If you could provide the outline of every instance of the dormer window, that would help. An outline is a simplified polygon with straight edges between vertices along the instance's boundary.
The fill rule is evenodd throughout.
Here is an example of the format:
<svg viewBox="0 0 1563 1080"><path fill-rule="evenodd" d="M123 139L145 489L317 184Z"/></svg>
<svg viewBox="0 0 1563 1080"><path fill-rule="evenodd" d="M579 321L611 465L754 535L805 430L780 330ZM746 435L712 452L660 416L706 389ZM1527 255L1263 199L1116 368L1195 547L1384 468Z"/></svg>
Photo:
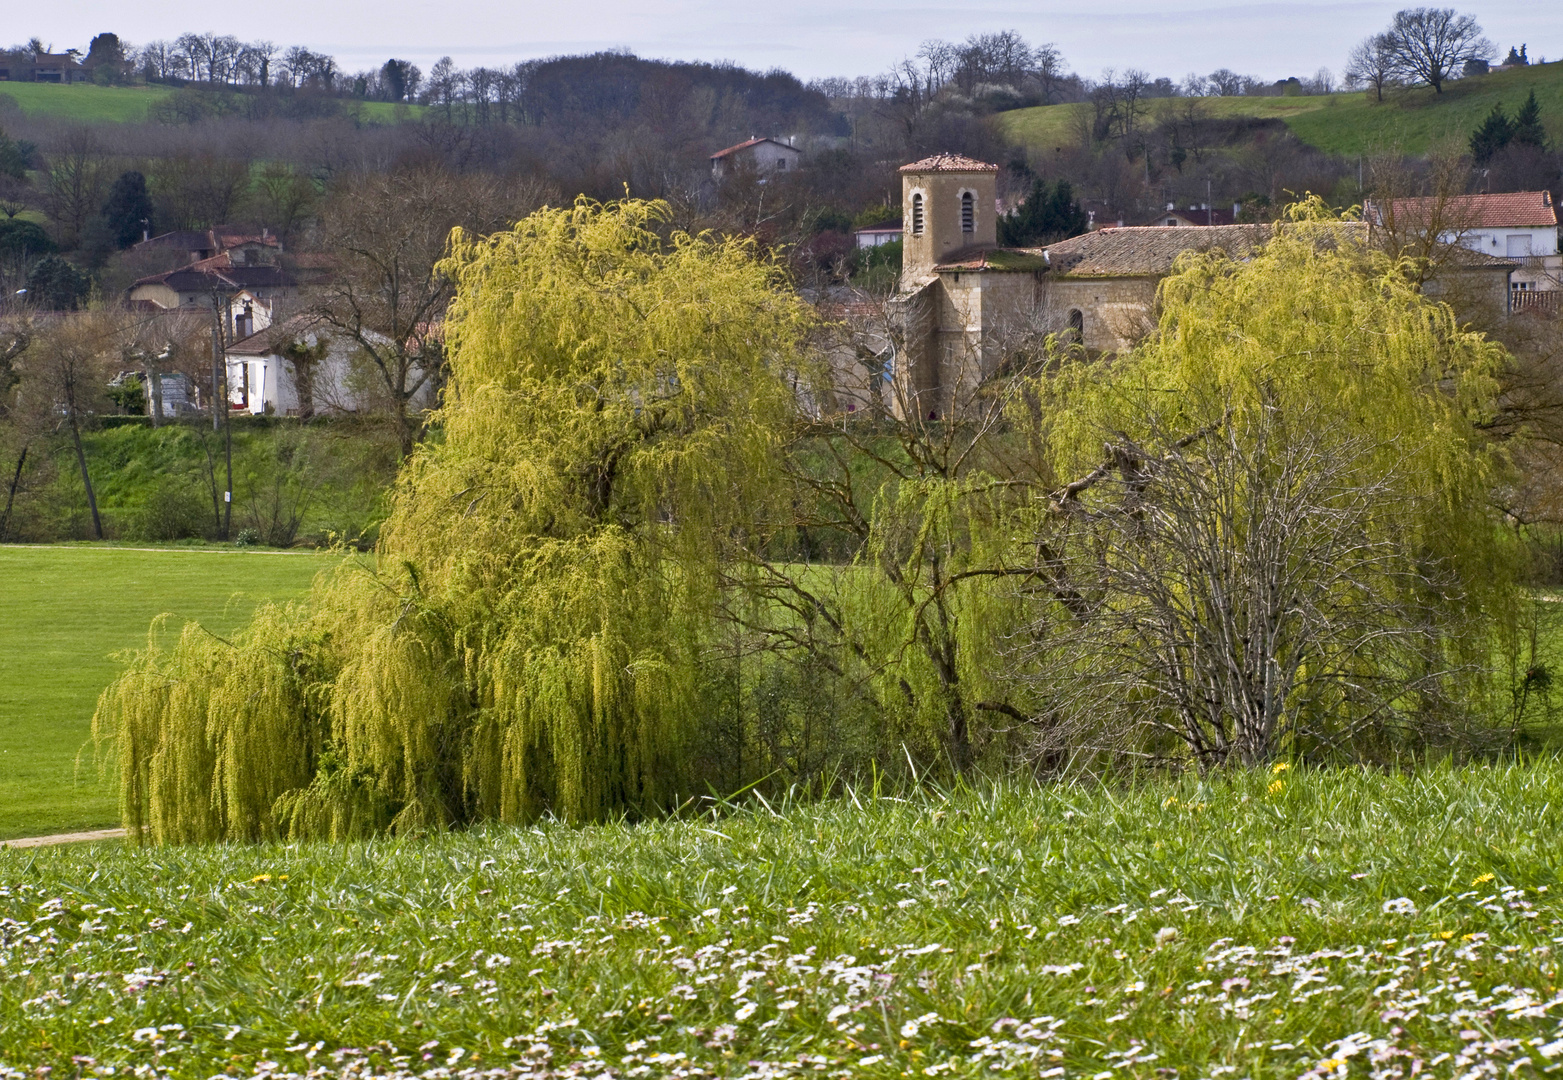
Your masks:
<svg viewBox="0 0 1563 1080"><path fill-rule="evenodd" d="M912 197L911 222L911 230L914 235L922 235L924 231L924 199L922 193L914 193Z"/></svg>
<svg viewBox="0 0 1563 1080"><path fill-rule="evenodd" d="M973 233L975 228L975 213L974 196L972 192L966 191L961 194L960 212L961 216L961 232L966 233Z"/></svg>

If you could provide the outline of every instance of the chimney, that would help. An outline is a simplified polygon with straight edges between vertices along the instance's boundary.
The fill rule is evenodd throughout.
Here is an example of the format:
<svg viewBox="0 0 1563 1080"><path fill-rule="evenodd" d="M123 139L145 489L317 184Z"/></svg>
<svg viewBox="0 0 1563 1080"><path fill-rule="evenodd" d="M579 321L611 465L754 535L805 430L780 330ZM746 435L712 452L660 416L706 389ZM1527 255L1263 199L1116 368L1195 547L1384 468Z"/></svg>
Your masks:
<svg viewBox="0 0 1563 1080"><path fill-rule="evenodd" d="M1239 201L1232 204L1232 213L1234 222L1240 214L1242 209L1242 205Z"/></svg>
<svg viewBox="0 0 1563 1080"><path fill-rule="evenodd" d="M1166 210L1169 212L1173 212L1175 209L1175 203L1169 202L1166 206Z"/></svg>

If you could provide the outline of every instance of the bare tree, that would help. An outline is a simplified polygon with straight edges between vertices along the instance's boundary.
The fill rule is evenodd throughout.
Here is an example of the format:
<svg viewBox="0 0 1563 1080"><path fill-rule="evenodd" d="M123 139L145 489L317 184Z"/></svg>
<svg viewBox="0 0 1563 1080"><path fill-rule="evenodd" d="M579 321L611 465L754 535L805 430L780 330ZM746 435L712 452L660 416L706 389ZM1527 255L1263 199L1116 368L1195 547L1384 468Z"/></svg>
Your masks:
<svg viewBox="0 0 1563 1080"><path fill-rule="evenodd" d="M1441 94L1444 83L1468 61L1488 59L1496 55L1493 45L1483 37L1481 27L1472 16L1458 14L1453 8L1415 8L1398 11L1386 34L1397 72L1409 81L1425 83Z"/></svg>
<svg viewBox="0 0 1563 1080"><path fill-rule="evenodd" d="M1185 412L1210 422L1180 436L1148 417L1146 438L1109 433L1102 466L1055 493L1053 518L1037 543L1045 586L1033 593L1044 611L1020 652L1034 669L1050 714L1038 724L1039 752L1054 761L1064 751L1090 749L1111 753L1191 753L1202 769L1227 763L1260 764L1284 751L1351 758L1409 728L1425 734L1458 723L1442 707L1444 684L1453 677L1441 646L1450 611L1460 606L1453 582L1386 523L1405 520L1410 497L1393 472L1369 465L1384 449L1340 429L1334 417L1265 407L1239 425L1214 401Z"/></svg>
<svg viewBox="0 0 1563 1080"><path fill-rule="evenodd" d="M106 388L110 367L119 363L125 323L120 313L102 309L51 322L34 335L25 356L25 376L32 394L52 405L70 432L95 535L103 540L104 533L81 433L107 407Z"/></svg>
<svg viewBox="0 0 1563 1080"><path fill-rule="evenodd" d="M91 128L80 126L67 131L50 154L44 189L44 208L59 230L64 246L73 247L79 243L87 222L100 211L113 179L105 148L98 136Z"/></svg>
<svg viewBox="0 0 1563 1080"><path fill-rule="evenodd" d="M1348 58L1345 75L1348 85L1371 89L1375 94L1376 100L1383 101L1385 89L1395 84L1398 70L1394 42L1388 33L1380 33L1369 37L1355 47Z"/></svg>
<svg viewBox="0 0 1563 1080"><path fill-rule="evenodd" d="M322 211L321 236L323 247L339 262L330 284L325 286L316 309L320 321L360 348L386 401L403 455L410 453L418 433L414 401L428 386L437 386L443 372L442 322L452 285L437 269L452 229L458 225L482 234L496 230L533 209L547 196L541 186L500 182L487 176L455 176L433 167L354 177L335 191Z"/></svg>

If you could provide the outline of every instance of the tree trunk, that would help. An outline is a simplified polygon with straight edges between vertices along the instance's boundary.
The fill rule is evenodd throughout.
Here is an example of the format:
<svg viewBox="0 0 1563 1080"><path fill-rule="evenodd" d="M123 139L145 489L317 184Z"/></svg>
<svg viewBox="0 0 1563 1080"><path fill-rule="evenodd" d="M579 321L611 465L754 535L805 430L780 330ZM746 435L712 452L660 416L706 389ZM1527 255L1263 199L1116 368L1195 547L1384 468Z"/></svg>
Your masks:
<svg viewBox="0 0 1563 1080"><path fill-rule="evenodd" d="M0 541L4 541L9 536L9 523L14 505L14 501L30 446L24 442L18 457L12 480L9 486L4 513L0 515Z"/></svg>
<svg viewBox="0 0 1563 1080"><path fill-rule="evenodd" d="M158 363L158 357L148 357L148 379L150 383L150 394L152 426L156 429L161 427L163 420L163 403L161 373Z"/></svg>
<svg viewBox="0 0 1563 1080"><path fill-rule="evenodd" d="M104 534L79 430L74 410L69 413L69 422L73 437L74 446L90 509L96 538L100 540L104 539Z"/></svg>

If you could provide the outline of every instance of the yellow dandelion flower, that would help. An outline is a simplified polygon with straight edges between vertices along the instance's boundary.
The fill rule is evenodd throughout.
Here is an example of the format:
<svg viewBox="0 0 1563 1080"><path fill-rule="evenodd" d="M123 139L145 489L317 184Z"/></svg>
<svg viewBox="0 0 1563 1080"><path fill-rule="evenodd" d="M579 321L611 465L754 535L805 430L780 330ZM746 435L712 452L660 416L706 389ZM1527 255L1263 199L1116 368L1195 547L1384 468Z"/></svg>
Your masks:
<svg viewBox="0 0 1563 1080"><path fill-rule="evenodd" d="M1267 790L1269 795L1276 795L1282 792L1285 787L1285 782L1279 779L1275 779L1269 784Z"/></svg>
<svg viewBox="0 0 1563 1080"><path fill-rule="evenodd" d="M1279 774L1289 770L1291 766L1288 762L1282 761L1278 761L1272 765L1272 774Z"/></svg>
<svg viewBox="0 0 1563 1080"><path fill-rule="evenodd" d="M1480 885L1495 880L1495 875L1489 872L1480 875L1473 879L1472 885Z"/></svg>
<svg viewBox="0 0 1563 1080"><path fill-rule="evenodd" d="M249 880L251 884L268 882L272 880L271 875L267 874L260 874Z"/></svg>

